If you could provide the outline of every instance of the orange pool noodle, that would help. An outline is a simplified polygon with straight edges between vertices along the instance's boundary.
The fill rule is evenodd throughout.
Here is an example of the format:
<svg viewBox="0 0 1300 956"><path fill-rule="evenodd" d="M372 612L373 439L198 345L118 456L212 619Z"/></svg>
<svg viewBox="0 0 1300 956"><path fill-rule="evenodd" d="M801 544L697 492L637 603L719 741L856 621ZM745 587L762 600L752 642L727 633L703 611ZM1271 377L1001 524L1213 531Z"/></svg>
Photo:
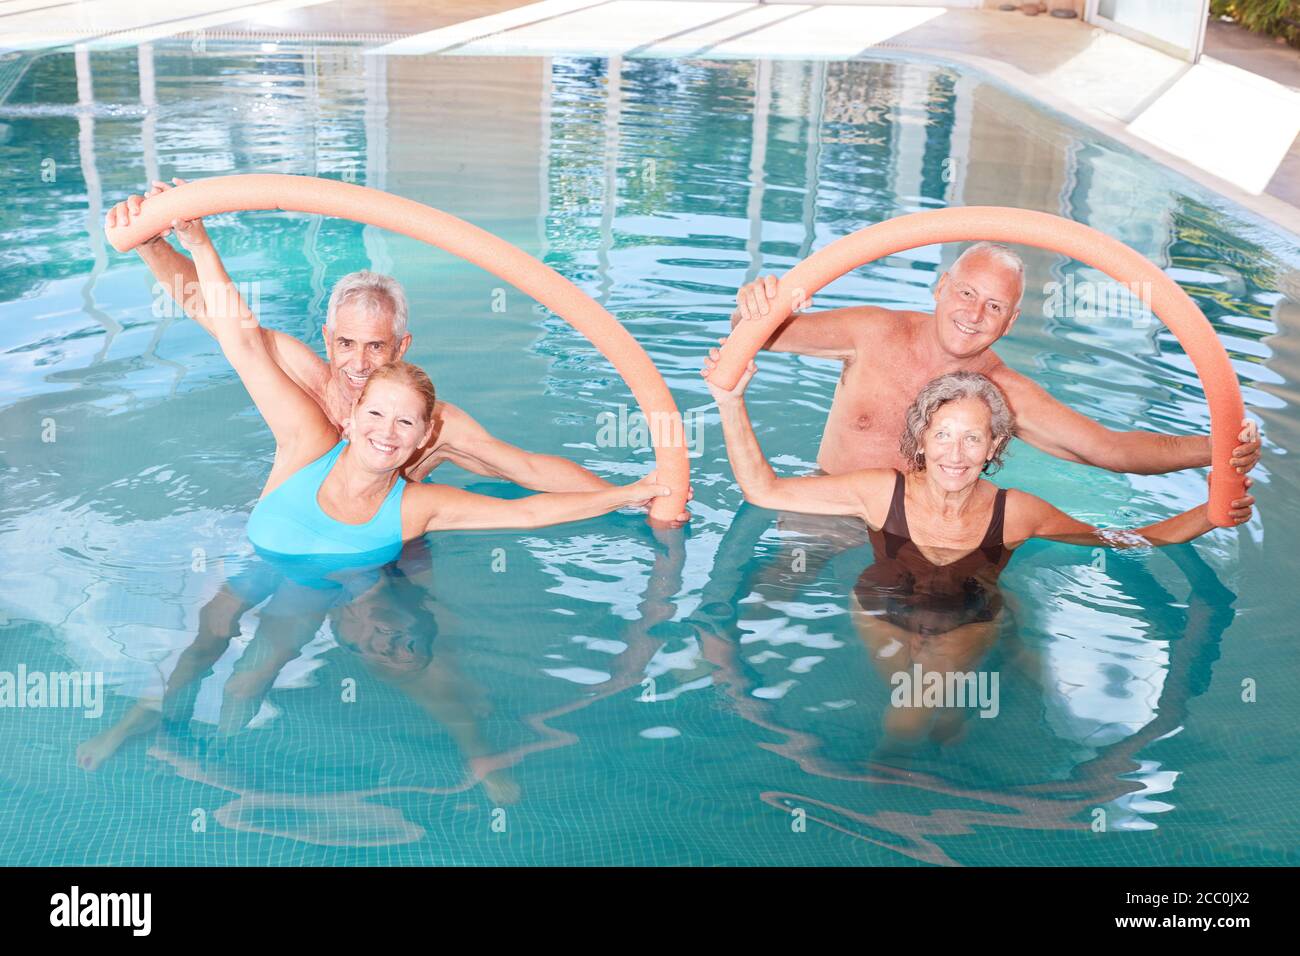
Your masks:
<svg viewBox="0 0 1300 956"><path fill-rule="evenodd" d="M119 251L127 251L164 229L174 219L192 219L221 213L254 210L285 210L343 218L397 232L455 254L508 282L563 318L591 341L626 381L650 426L659 479L671 487L673 494L653 501L650 511L651 521L670 521L684 510L689 479L689 466L680 414L666 384L650 358L627 330L607 311L556 271L509 243L461 219L418 202L359 185L313 177L277 174L250 174L218 177L187 183L144 200L140 215L129 225L106 228L107 239Z"/></svg>
<svg viewBox="0 0 1300 956"><path fill-rule="evenodd" d="M1172 331L1192 361L1204 387L1210 411L1212 446L1209 519L1218 526L1230 526L1229 503L1244 494L1244 480L1229 464L1245 412L1238 381L1227 354L1208 320L1185 292L1148 259L1122 243L1086 225L1046 213L1013 208L976 206L917 212L873 225L841 238L805 259L779 280L777 294L766 317L739 323L722 349L719 364L709 379L725 388L733 388L744 368L792 311L794 301L808 301L815 292L850 271L885 256L931 244L981 240L1033 246L1063 254L1095 268L1123 283L1135 283L1142 302Z"/></svg>

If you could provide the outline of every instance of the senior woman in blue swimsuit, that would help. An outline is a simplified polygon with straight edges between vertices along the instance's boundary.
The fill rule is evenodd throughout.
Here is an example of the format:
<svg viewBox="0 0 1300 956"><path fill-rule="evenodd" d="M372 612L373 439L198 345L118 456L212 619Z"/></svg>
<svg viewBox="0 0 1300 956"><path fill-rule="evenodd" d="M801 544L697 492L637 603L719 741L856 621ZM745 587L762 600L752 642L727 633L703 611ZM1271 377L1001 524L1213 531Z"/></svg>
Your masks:
<svg viewBox="0 0 1300 956"><path fill-rule="evenodd" d="M1015 431L1014 416L997 385L979 373L959 371L940 376L924 386L909 409L899 451L910 467L906 474L892 469L863 469L838 475L777 478L763 454L748 418L742 394L758 369L752 361L733 390L708 385L719 406L729 458L746 500L760 507L813 514L855 516L866 522L875 559L855 585L852 610L877 667L887 680L919 663L924 671L967 671L991 648L1002 603L996 580L1018 546L1035 537L1095 547L1122 548L1183 543L1213 530L1205 504L1142 528L1127 531L1096 528L1023 491L997 488L982 476L997 469ZM914 739L927 729L933 715L901 706L886 713L886 730L895 736ZM1254 497L1247 495L1237 524L1248 521ZM715 367L719 353L714 348L701 373L707 378ZM949 712L944 733L951 732L962 717Z"/></svg>
<svg viewBox="0 0 1300 956"><path fill-rule="evenodd" d="M399 557L404 543L432 531L535 528L597 516L628 505L641 505L671 490L652 473L636 483L588 492L541 493L508 501L431 483L407 482L401 468L432 434L436 390L420 368L398 360L372 371L343 426L343 439L317 402L281 369L266 347L261 328L230 279L199 220L172 222L178 240L193 256L206 312L217 340L275 436L276 450L272 469L248 523L248 535L259 556L226 584L253 605L270 598L260 615L255 654L241 655L227 684L220 730L235 733L256 713L279 671L300 652L330 611L373 590L383 577L380 568ZM78 747L77 765L94 771L128 739L156 728L165 709L185 711L184 702L227 649L235 630L200 628L200 636L181 656L161 701L139 701L119 723Z"/></svg>

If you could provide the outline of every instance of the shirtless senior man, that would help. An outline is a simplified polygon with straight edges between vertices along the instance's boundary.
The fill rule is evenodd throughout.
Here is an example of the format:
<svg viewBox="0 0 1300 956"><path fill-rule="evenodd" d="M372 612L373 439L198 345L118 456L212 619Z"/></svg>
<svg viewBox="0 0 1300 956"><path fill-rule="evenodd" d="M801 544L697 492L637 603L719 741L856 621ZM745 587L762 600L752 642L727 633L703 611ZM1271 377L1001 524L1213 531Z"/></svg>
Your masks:
<svg viewBox="0 0 1300 956"><path fill-rule="evenodd" d="M983 373L1001 389L1015 413L1018 438L1056 457L1124 473L1155 474L1211 465L1210 436L1172 436L1143 431L1113 431L1056 400L1032 380L1008 367L990 348L1015 325L1024 288L1024 266L1018 255L1004 245L981 241L968 247L934 285L934 313L861 306L792 315L763 346L765 350L841 359L844 364L818 452L818 465L828 475L875 467L906 468L898 449L908 407L925 383L952 371ZM775 276L765 276L739 290L731 325L768 312L777 287ZM1243 475L1258 463L1261 444L1255 422L1245 420L1230 465ZM1233 504L1233 517L1249 515L1240 499ZM706 363L705 376L715 362Z"/></svg>
<svg viewBox="0 0 1300 956"><path fill-rule="evenodd" d="M403 357L410 344L407 301L400 284L393 278L361 270L343 277L334 285L328 306L324 337L327 360L323 361L310 346L290 335L264 327L268 348L279 366L317 402L340 432L370 372ZM439 398L434 409L436 426L428 443L418 448L403 470L408 480L421 481L442 462L450 461L476 474L505 479L539 493L592 491L610 487L610 483L581 466L562 457L529 452L495 438L465 411ZM194 261L167 243L170 227L136 248L141 258L187 314L212 334L213 330L204 310ZM133 195L110 210L106 222L123 224L139 213L142 201L172 187L157 180L145 195Z"/></svg>

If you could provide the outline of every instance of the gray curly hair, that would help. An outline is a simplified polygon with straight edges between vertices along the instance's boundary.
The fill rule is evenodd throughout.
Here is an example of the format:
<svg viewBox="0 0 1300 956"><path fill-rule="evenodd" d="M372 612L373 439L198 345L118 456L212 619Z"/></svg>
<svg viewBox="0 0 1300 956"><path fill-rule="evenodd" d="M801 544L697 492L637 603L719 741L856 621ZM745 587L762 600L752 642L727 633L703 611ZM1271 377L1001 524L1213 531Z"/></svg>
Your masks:
<svg viewBox="0 0 1300 956"><path fill-rule="evenodd" d="M370 311L384 310L392 314L393 338L399 340L406 335L408 326L408 306L405 294L400 283L394 278L365 270L360 270L342 277L333 287L328 305L325 327L328 333L333 331L338 310L346 304L360 304Z"/></svg>
<svg viewBox="0 0 1300 956"><path fill-rule="evenodd" d="M991 411L990 425L995 449L993 457L983 466L983 473L992 474L1000 468L1009 443L1016 433L1015 417L1000 390L987 376L972 372L954 372L932 379L919 393L906 414L906 424L900 443L900 453L912 471L924 471L925 465L922 438L939 408L950 402L966 398L981 399Z"/></svg>

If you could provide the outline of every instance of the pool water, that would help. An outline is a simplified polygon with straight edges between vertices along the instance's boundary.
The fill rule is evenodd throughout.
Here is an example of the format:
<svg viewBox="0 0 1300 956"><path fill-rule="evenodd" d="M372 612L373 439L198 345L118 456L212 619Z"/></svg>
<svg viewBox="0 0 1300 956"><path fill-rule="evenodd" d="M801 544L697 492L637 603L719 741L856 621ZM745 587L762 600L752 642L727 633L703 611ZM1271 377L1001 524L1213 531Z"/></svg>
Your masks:
<svg viewBox="0 0 1300 956"><path fill-rule="evenodd" d="M378 57L350 47L165 42L37 57L0 108L0 377L0 672L102 672L107 687L99 719L70 708L0 708L0 862L7 864L1296 864L1300 655L1294 652L1297 396L1300 250L1291 238L1158 166L976 74L893 54L838 63L569 58ZM1189 292L1218 329L1266 439L1253 522L1173 549L1104 555L1057 543L1024 546L1001 578L1007 608L982 668L1001 677L997 717L967 716L951 734L903 748L882 732L891 696L849 611L851 588L871 556L801 522L743 505L699 369L704 352L726 330L737 287L864 225L924 208L1009 204L1065 215L1107 231L1153 259ZM107 249L98 226L107 207L155 176L192 178L259 171L329 176L376 186L467 218L544 260L610 309L644 345L700 431L690 529L655 535L634 512L528 533L440 533L326 606L281 618L254 608L225 633L199 612L249 560L244 526L270 466L273 440L216 345L197 324L159 308L141 260ZM627 482L647 471L649 451L602 439L601 422L633 401L612 367L565 323L485 273L410 240L344 221L263 213L212 217L207 226L234 279L255 284L261 320L316 347L331 284L367 266L399 277L411 297L412 359L431 373L439 392L502 439ZM1029 285L1021 321L997 351L1060 399L1112 428L1204 434L1209 421L1199 381L1172 336L1122 309L1044 315L1051 283L1097 278L1058 256L1026 249ZM1203 501L1204 473L1127 477L1054 460L1018 442L998 483L1027 489L1082 517L1117 526L1146 523ZM840 368L833 361L764 353L748 402L762 446L782 475L811 469ZM814 300L818 309L863 302L920 310L955 249L926 248L886 258L835 283ZM160 695L168 674L197 660L207 677L170 705L163 728L129 741L91 774L75 765L76 748ZM434 479L489 495L519 490L445 465ZM266 697L246 692L250 672L275 680Z"/></svg>

